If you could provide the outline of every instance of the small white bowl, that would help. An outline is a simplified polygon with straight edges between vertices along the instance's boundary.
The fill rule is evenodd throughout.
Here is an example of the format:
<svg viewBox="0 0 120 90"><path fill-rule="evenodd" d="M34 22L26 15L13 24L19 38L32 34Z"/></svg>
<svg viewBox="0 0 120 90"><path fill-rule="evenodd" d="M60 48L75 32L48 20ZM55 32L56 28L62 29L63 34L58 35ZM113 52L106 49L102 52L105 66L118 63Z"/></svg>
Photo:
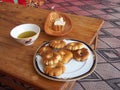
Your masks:
<svg viewBox="0 0 120 90"><path fill-rule="evenodd" d="M12 29L10 33L11 37L13 38L20 43L26 46L31 45L33 44L38 37L40 32L40 27L38 25L34 24L21 24L23 25L19 25ZM18 38L18 36L22 33L27 31L34 31L36 34L30 37L26 38Z"/></svg>

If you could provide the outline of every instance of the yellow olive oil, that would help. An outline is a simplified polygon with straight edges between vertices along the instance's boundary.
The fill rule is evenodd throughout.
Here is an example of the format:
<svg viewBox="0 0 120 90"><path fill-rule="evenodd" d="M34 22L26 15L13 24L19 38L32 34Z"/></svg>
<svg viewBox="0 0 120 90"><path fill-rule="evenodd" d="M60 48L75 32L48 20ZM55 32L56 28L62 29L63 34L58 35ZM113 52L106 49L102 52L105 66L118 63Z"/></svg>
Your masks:
<svg viewBox="0 0 120 90"><path fill-rule="evenodd" d="M19 35L18 34L18 38L27 38L35 35L37 33L33 31L27 31L25 32L24 32Z"/></svg>

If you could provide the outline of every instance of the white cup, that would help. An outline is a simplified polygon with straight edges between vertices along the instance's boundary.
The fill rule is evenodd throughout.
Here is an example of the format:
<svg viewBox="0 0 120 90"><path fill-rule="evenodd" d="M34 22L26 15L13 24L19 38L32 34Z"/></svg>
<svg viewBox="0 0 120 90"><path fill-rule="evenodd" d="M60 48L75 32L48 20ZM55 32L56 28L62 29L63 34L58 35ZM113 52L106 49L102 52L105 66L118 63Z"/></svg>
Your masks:
<svg viewBox="0 0 120 90"><path fill-rule="evenodd" d="M40 33L40 27L38 25L34 24L22 24L20 25L19 25L12 29L10 33L11 37L13 38L20 43L26 46L31 45L33 44L38 37ZM22 33L27 31L34 31L36 34L30 37L24 38L18 38L18 36Z"/></svg>

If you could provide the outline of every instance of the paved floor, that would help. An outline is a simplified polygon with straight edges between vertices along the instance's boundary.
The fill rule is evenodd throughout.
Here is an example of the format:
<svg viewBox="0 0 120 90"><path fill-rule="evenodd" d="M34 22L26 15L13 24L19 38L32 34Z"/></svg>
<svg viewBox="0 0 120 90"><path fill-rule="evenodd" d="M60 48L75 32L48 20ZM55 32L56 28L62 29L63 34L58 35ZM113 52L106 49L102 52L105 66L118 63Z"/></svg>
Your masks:
<svg viewBox="0 0 120 90"><path fill-rule="evenodd" d="M70 13L78 15L83 15L96 18L100 18L105 20L105 22L103 26L99 32L99 37L97 51L97 55L98 59L97 66L95 70L92 74L85 78L81 80L78 80L75 85L73 90L120 90L120 0L49 0L40 8L49 9L54 8L55 10L63 12ZM1 84L1 88L5 86L4 84ZM11 90L9 89L5 89L6 90ZM1 89L0 90L5 90L3 89ZM28 86L25 87L28 88Z"/></svg>

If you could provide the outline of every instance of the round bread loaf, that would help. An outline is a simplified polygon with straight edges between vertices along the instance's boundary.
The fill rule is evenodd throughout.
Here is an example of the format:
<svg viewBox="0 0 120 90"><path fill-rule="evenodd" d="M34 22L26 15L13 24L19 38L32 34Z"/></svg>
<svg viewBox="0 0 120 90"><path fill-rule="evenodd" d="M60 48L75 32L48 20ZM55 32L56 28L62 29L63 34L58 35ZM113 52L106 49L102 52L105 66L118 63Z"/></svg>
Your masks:
<svg viewBox="0 0 120 90"><path fill-rule="evenodd" d="M68 63L73 57L73 53L71 51L64 49L59 50L58 52L62 57L61 63L62 62L64 64Z"/></svg>
<svg viewBox="0 0 120 90"><path fill-rule="evenodd" d="M58 49L63 48L66 44L67 43L62 40L54 40L52 41L51 41L49 45L54 48Z"/></svg>
<svg viewBox="0 0 120 90"><path fill-rule="evenodd" d="M58 63L61 59L62 58L60 54L56 52L48 52L47 54L43 55L42 60L45 65L52 65Z"/></svg>
<svg viewBox="0 0 120 90"><path fill-rule="evenodd" d="M82 49L77 50L73 52L73 57L78 61L84 61L88 59L89 53L87 49L86 48L82 48Z"/></svg>
<svg viewBox="0 0 120 90"><path fill-rule="evenodd" d="M39 53L42 57L45 53L46 54L49 52L53 52L53 49L48 46L45 46L43 47L38 50L38 55Z"/></svg>
<svg viewBox="0 0 120 90"><path fill-rule="evenodd" d="M69 50L73 50L72 51L80 49L84 47L84 44L80 42L70 42L72 43L68 43L65 48Z"/></svg>
<svg viewBox="0 0 120 90"><path fill-rule="evenodd" d="M52 65L45 66L44 70L45 74L49 75L50 76L59 76L65 72L65 68L64 64L59 62L59 63Z"/></svg>

